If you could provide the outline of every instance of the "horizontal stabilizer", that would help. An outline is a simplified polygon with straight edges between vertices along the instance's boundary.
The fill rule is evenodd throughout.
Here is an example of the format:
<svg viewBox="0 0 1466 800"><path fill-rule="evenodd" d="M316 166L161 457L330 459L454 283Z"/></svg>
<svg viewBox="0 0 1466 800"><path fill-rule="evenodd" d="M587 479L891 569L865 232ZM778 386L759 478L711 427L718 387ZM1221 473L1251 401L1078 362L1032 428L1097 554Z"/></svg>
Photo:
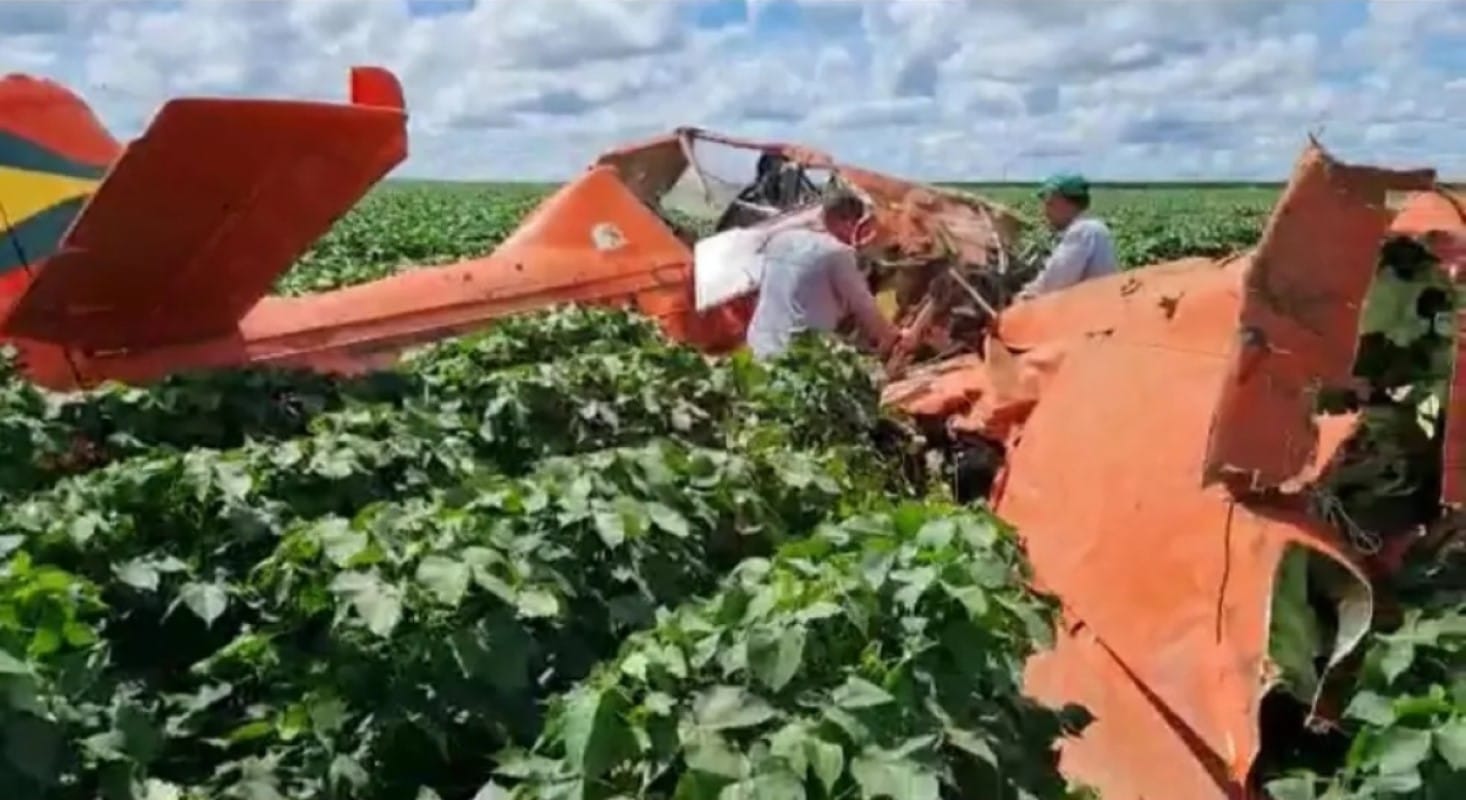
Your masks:
<svg viewBox="0 0 1466 800"><path fill-rule="evenodd" d="M345 212L406 156L406 116L389 72L359 70L353 73L353 105L271 100L179 99L166 103L143 136L129 145L113 166L54 255L44 265L5 323L5 333L93 350L115 350L182 342L227 332L268 291L278 277Z"/></svg>

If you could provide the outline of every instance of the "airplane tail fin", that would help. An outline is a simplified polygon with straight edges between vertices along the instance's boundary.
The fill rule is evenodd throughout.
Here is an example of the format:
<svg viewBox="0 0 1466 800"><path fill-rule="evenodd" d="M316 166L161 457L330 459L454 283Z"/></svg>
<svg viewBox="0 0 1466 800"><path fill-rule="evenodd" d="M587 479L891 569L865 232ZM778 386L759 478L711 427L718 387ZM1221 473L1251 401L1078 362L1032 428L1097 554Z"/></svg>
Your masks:
<svg viewBox="0 0 1466 800"><path fill-rule="evenodd" d="M218 98L178 98L165 103L144 132L110 162L103 182L88 189L79 216L65 224L63 237L8 309L0 333L91 351L128 350L197 340L227 333L303 252L407 155L406 111L399 82L390 72L373 66L352 69L350 103Z"/></svg>
<svg viewBox="0 0 1466 800"><path fill-rule="evenodd" d="M81 98L55 82L19 75L0 76L0 303L15 297L29 284L36 268L52 254L122 148Z"/></svg>

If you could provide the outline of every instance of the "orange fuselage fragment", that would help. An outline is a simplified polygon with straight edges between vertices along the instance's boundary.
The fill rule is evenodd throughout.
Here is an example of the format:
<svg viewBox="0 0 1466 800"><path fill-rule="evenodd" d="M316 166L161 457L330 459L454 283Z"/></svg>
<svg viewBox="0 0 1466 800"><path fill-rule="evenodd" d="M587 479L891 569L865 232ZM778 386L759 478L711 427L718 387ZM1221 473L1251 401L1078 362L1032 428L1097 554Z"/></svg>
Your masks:
<svg viewBox="0 0 1466 800"><path fill-rule="evenodd" d="M1187 259L1112 276L1012 307L1003 314L985 353L935 364L887 387L883 401L917 416L944 419L952 430L1005 443L1008 457L991 499L997 513L1016 526L1032 561L1036 585L1061 599L1064 623L1055 646L1029 661L1027 689L1042 702L1084 704L1097 722L1063 747L1062 766L1068 776L1099 789L1106 798L1244 798L1260 745L1259 708L1272 674L1268 660L1270 606L1275 575L1286 550L1298 546L1340 566L1368 597L1367 575L1333 529L1308 514L1300 497L1286 492L1312 479L1353 429L1353 417L1314 418L1310 396L1279 396L1280 387L1299 395L1346 377L1353 358L1360 307L1389 218L1382 210L1384 189L1422 190L1429 186L1429 174L1355 170L1309 148L1258 250L1227 260ZM1292 345L1254 354L1241 334L1251 323ZM1338 247L1307 248L1292 244L1312 236L1331 237ZM1219 464L1248 477L1243 481L1217 479ZM1357 228L1343 238L1330 225L1341 219ZM1350 650L1357 641L1340 641L1334 653ZM1414 202L1435 203L1429 193Z"/></svg>

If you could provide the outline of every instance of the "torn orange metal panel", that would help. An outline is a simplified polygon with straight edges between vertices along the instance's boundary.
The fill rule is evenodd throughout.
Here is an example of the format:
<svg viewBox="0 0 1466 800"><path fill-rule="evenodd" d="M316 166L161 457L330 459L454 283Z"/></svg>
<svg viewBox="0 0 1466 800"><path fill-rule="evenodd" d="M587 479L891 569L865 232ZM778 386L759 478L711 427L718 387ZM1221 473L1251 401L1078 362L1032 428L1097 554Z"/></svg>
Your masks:
<svg viewBox="0 0 1466 800"><path fill-rule="evenodd" d="M1295 542L1325 556L1366 582L1323 524L1300 513L1286 520L1236 499L1220 487L1200 487L1207 429L1225 373L1231 324L1218 326L1210 340L1174 342L1120 332L1076 343L1024 425L1018 445L1010 449L1003 488L994 508L1021 532L1039 587L1055 593L1075 618L1083 621L1134 682L1109 688L1123 703L1089 710L1133 738L1178 738L1188 745L1195 781L1178 787L1169 766L1126 760L1132 745L1096 731L1064 746L1077 759L1072 776L1099 787L1106 798L1153 797L1162 786L1178 798L1239 797L1259 748L1257 713L1266 686L1267 623L1274 576L1286 546ZM1039 700L1068 702L1068 684L1094 668L1088 659L1073 664L1051 659L1027 686ZM1176 720L1175 726L1141 727L1152 709ZM1124 718L1128 706L1146 707L1143 718ZM1215 295L1197 306L1223 300ZM1126 786L1148 787L1128 794Z"/></svg>
<svg viewBox="0 0 1466 800"><path fill-rule="evenodd" d="M1316 441L1313 416L1316 394L1323 387L1348 385L1355 358L1361 306L1376 271L1379 244L1393 218L1385 202L1390 191L1426 191L1434 185L1434 170L1394 171L1347 165L1333 159L1314 143L1309 143L1264 232L1247 275L1228 377L1211 431L1205 472L1207 481L1233 480L1255 489L1279 486L1293 479L1313 460Z"/></svg>
<svg viewBox="0 0 1466 800"><path fill-rule="evenodd" d="M644 202L654 203L663 195L667 193L687 169L688 161L682 135L674 133L615 149L601 155L592 166L609 166L616 170L627 187Z"/></svg>
<svg viewBox="0 0 1466 800"><path fill-rule="evenodd" d="M1234 401L1236 341L1261 293L1294 315L1277 315L1291 324L1316 326L1315 341L1295 333L1283 341L1297 362L1285 376L1323 382L1348 379L1357 335L1358 304L1369 284L1388 217L1378 218L1374 187L1399 175L1344 167L1309 147L1271 222L1265 248L1225 260L1190 259L1111 276L1008 308L999 318L993 335L1004 347L926 369L886 388L884 402L1008 444L1005 468L992 498L996 511L1019 530L1033 566L1035 584L1061 598L1067 623L1055 648L1032 659L1026 676L1028 690L1042 702L1085 704L1099 721L1082 736L1063 745L1062 766L1068 776L1099 789L1105 798L1232 798L1246 796L1250 770L1259 753L1259 706L1275 675L1267 658L1273 581L1285 552L1296 546L1339 566L1368 601L1368 578L1331 527L1309 515L1302 495L1234 494L1235 484L1209 484L1219 410ZM1285 477L1313 481L1358 423L1352 415L1316 420L1308 405L1307 446L1288 450ZM1264 405L1255 418L1235 417L1242 444L1265 453L1279 436L1272 407ZM1292 249L1320 230L1344 244L1322 263ZM1362 218L1371 237L1341 236L1336 231ZM1360 286L1332 273L1336 264L1364 271ZM1358 643L1347 637L1336 644L1335 657ZM1321 294L1308 291L1311 275L1320 275ZM1405 172L1403 183L1417 186L1422 176ZM1345 304L1341 310L1315 307L1325 301Z"/></svg>
<svg viewBox="0 0 1466 800"><path fill-rule="evenodd" d="M1466 194L1439 189L1412 193L1404 202L1390 225L1391 232L1400 235L1428 238L1434 232L1460 232L1466 229Z"/></svg>
<svg viewBox="0 0 1466 800"><path fill-rule="evenodd" d="M796 144L745 139L687 126L667 135L615 149L601 156L596 164L614 166L637 195L649 202L669 191L689 165L695 142L704 141L752 151L777 154L802 167L827 170L863 194L872 205L878 226L873 246L888 249L894 258L920 260L935 259L950 250L964 264L987 265L994 247L1015 241L1025 223L1012 209L964 192L918 183L841 162L819 150Z"/></svg>

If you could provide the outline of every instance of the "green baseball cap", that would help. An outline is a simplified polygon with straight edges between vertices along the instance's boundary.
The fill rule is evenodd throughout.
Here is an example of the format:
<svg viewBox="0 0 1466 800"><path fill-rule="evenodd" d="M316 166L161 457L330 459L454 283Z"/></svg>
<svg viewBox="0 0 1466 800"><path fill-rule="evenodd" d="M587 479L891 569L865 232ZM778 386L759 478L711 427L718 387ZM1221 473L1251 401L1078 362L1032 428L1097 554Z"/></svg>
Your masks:
<svg viewBox="0 0 1466 800"><path fill-rule="evenodd" d="M1082 175L1075 173L1058 173L1047 178L1041 185L1038 192L1038 197L1046 197L1051 194L1056 194L1068 198L1080 198L1088 196L1090 188L1089 182Z"/></svg>

